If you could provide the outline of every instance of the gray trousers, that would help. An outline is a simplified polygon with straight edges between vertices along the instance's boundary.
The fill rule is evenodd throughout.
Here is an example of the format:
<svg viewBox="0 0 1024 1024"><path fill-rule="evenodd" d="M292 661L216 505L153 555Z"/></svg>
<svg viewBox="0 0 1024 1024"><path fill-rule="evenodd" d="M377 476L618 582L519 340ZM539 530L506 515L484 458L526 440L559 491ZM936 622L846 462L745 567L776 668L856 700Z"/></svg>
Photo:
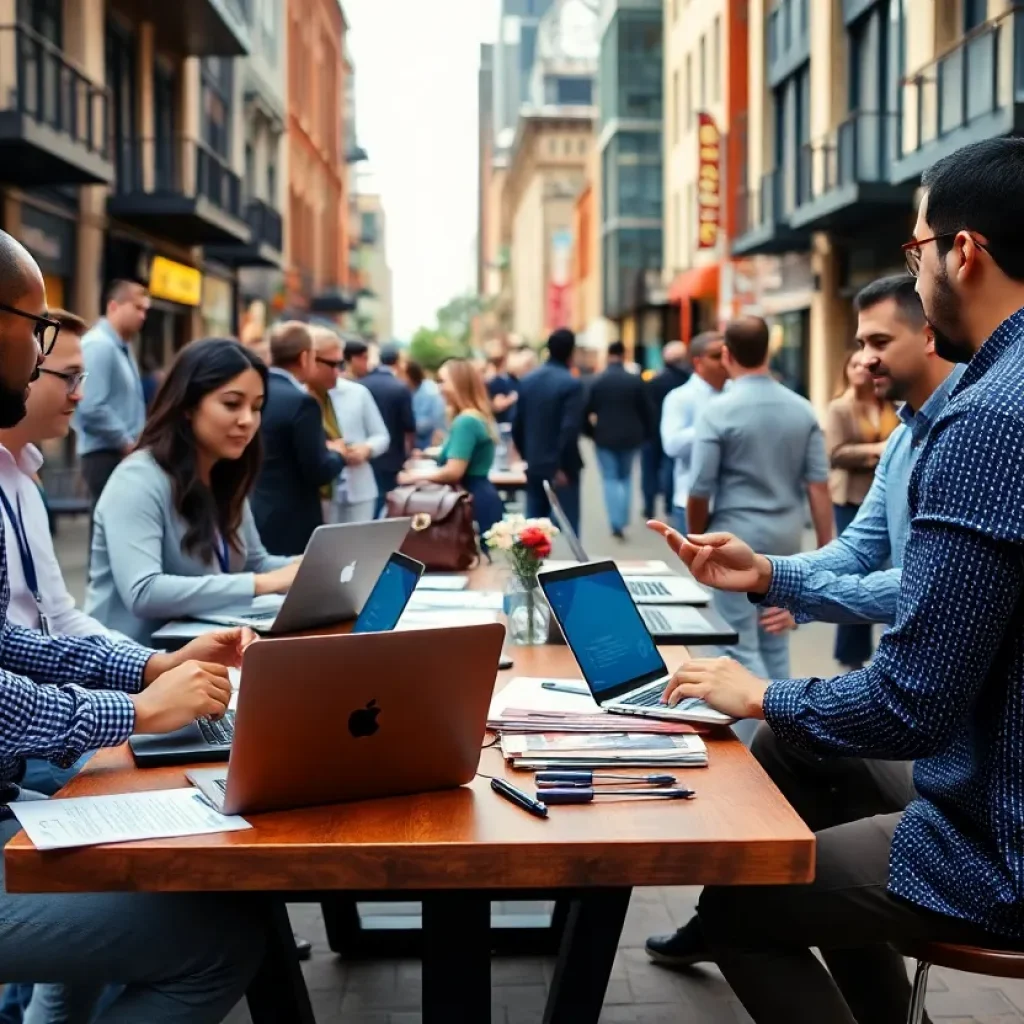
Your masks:
<svg viewBox="0 0 1024 1024"><path fill-rule="evenodd" d="M219 1024L243 996L262 959L267 926L259 898L227 895L117 893L56 895L6 893L0 858L0 982L59 983L67 987L63 1019L68 1024L90 1024L95 1000L104 984L125 986L123 991L96 1019L96 1024ZM15 820L0 821L0 846L5 845L20 827ZM44 1007L31 1007L29 1019Z"/></svg>
<svg viewBox="0 0 1024 1024"><path fill-rule="evenodd" d="M753 739L754 755L808 826L817 833L816 877L809 886L708 887L697 906L705 936L721 971L756 1024L905 1024L911 991L904 961L888 943L902 939L926 938L960 942L992 942L977 927L926 911L887 894L891 840L901 814L914 795L910 763L845 758L823 759L784 746L763 723ZM825 966L812 953L811 948L820 949Z"/></svg>
<svg viewBox="0 0 1024 1024"><path fill-rule="evenodd" d="M342 503L335 501L327 501L323 503L324 521L330 524L341 524L372 521L375 517L376 498L368 501L353 503Z"/></svg>

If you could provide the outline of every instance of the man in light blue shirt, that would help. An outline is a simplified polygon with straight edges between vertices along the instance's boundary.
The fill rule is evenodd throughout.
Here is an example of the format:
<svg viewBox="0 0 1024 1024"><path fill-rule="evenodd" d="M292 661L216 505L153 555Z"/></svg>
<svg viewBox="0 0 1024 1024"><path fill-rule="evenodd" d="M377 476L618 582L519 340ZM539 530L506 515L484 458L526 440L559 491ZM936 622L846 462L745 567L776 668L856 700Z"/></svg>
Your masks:
<svg viewBox="0 0 1024 1024"><path fill-rule="evenodd" d="M721 333L705 332L696 336L690 343L689 354L694 372L686 383L668 393L664 401L660 426L661 442L665 454L674 461L674 473L673 510L676 528L683 533L687 533L686 504L689 492L691 460L696 425L699 414L709 400L722 392L728 380L728 373L723 362L724 344Z"/></svg>
<svg viewBox="0 0 1024 1024"><path fill-rule="evenodd" d="M405 373L412 391L412 406L416 426L415 439L415 448L423 450L439 442L446 429L446 403L440 392L436 382L426 377L421 365L415 360L407 359L405 363Z"/></svg>
<svg viewBox="0 0 1024 1024"><path fill-rule="evenodd" d="M109 286L105 316L82 338L84 367L89 377L89 386L75 413L73 421L83 473L94 506L113 471L123 458L133 450L145 424L146 404L139 369L130 344L143 325L151 303L146 288L137 282L117 280Z"/></svg>

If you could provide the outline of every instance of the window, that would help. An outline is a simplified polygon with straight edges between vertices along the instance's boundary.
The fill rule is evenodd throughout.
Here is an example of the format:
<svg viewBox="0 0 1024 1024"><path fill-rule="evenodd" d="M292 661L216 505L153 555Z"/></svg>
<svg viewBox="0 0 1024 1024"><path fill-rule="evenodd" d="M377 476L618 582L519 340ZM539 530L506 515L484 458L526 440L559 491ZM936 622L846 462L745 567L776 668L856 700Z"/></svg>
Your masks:
<svg viewBox="0 0 1024 1024"><path fill-rule="evenodd" d="M701 111L706 110L707 102L707 93L706 84L707 70L706 47L706 36L701 35L698 46L698 77L699 99L699 107Z"/></svg>
<svg viewBox="0 0 1024 1024"><path fill-rule="evenodd" d="M679 70L674 70L672 78L672 94L670 115L672 124L672 139L674 144L679 144L680 140L681 115L680 102L680 79Z"/></svg>
<svg viewBox="0 0 1024 1024"><path fill-rule="evenodd" d="M682 222L681 194L677 190L673 195L673 217L672 221L673 243L674 248L672 265L674 269L679 269L685 266L683 255L683 244L684 230Z"/></svg>
<svg viewBox="0 0 1024 1024"><path fill-rule="evenodd" d="M695 231L696 199L695 184L691 181L687 186L684 222L685 228L683 246L683 251L687 267L692 264L693 246Z"/></svg>
<svg viewBox="0 0 1024 1024"><path fill-rule="evenodd" d="M140 155L137 151L135 102L137 94L136 83L135 38L109 21L106 30L106 82L112 96L112 136L115 140L115 165L118 191L127 192L141 184L141 174L136 174L136 170L141 168Z"/></svg>
<svg viewBox="0 0 1024 1024"><path fill-rule="evenodd" d="M201 68L202 108L202 138L206 145L223 159L228 160L230 153L230 112L233 81L233 61L216 57L202 58Z"/></svg>
<svg viewBox="0 0 1024 1024"><path fill-rule="evenodd" d="M684 89L685 123L688 130L692 128L693 124L693 96L692 73L692 54L688 53L685 60L685 78Z"/></svg>
<svg viewBox="0 0 1024 1024"><path fill-rule="evenodd" d="M586 155L588 148L588 139L584 136L579 139L578 144L578 151L580 155Z"/></svg>
<svg viewBox="0 0 1024 1024"><path fill-rule="evenodd" d="M153 100L155 151L155 170L158 188L172 188L176 179L175 168L177 163L176 142L176 99L177 87L174 66L159 59L154 60L153 75Z"/></svg>
<svg viewBox="0 0 1024 1024"><path fill-rule="evenodd" d="M268 204L274 209L278 209L278 184L277 161L277 141L272 142L270 154L268 154L266 171L267 199Z"/></svg>
<svg viewBox="0 0 1024 1024"><path fill-rule="evenodd" d="M711 76L712 102L718 102L721 98L721 79L722 57L721 22L720 16L716 16L713 23L711 62L712 60Z"/></svg>
<svg viewBox="0 0 1024 1024"><path fill-rule="evenodd" d="M963 29L964 33L970 32L986 22L988 15L988 0L963 0L963 14L964 20Z"/></svg>
<svg viewBox="0 0 1024 1024"><path fill-rule="evenodd" d="M245 144L244 163L244 195L247 201L257 197L256 176L256 166L255 149L251 140L247 140Z"/></svg>
<svg viewBox="0 0 1024 1024"><path fill-rule="evenodd" d="M617 116L627 119L662 119L664 84L663 80L662 47L663 28L661 17L656 20L632 16L622 22L619 28Z"/></svg>
<svg viewBox="0 0 1024 1024"><path fill-rule="evenodd" d="M17 20L59 48L62 47L63 25L63 0L17 0Z"/></svg>

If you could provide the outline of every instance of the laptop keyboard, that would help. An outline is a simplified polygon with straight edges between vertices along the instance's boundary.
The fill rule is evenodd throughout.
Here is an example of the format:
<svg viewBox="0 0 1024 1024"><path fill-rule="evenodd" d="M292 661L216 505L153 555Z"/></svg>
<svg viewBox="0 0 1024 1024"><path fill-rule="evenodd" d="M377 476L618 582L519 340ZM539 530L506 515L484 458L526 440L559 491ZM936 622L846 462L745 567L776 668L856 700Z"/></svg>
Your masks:
<svg viewBox="0 0 1024 1024"><path fill-rule="evenodd" d="M669 621L665 614L659 610L647 608L642 615L648 626L658 633L668 633L672 632Z"/></svg>
<svg viewBox="0 0 1024 1024"><path fill-rule="evenodd" d="M198 719L197 724L203 738L208 744L216 746L230 745L233 739L235 718L235 712L229 710L221 720L212 722L204 718Z"/></svg>
<svg viewBox="0 0 1024 1024"><path fill-rule="evenodd" d="M632 595L643 597L666 597L670 596L670 590L663 582L651 580L632 580L626 579L627 587Z"/></svg>
<svg viewBox="0 0 1024 1024"><path fill-rule="evenodd" d="M618 702L624 705L639 707L661 707L661 699L664 689L662 683L634 693ZM704 704L699 698L685 698L677 703L674 707L675 710L688 710Z"/></svg>
<svg viewBox="0 0 1024 1024"><path fill-rule="evenodd" d="M226 789L227 781L226 777L217 777L213 779L215 785L222 793L226 795Z"/></svg>

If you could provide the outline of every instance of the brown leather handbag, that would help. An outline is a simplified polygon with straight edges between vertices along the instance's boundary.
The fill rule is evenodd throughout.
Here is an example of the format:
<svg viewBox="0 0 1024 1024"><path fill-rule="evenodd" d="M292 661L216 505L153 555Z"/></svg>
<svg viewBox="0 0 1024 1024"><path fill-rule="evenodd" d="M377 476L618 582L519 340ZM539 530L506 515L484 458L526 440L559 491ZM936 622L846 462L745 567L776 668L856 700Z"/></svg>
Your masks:
<svg viewBox="0 0 1024 1024"><path fill-rule="evenodd" d="M429 571L464 571L476 565L479 559L472 495L451 485L423 482L397 487L386 495L387 518L412 517L412 525L400 549L402 553L424 563Z"/></svg>

